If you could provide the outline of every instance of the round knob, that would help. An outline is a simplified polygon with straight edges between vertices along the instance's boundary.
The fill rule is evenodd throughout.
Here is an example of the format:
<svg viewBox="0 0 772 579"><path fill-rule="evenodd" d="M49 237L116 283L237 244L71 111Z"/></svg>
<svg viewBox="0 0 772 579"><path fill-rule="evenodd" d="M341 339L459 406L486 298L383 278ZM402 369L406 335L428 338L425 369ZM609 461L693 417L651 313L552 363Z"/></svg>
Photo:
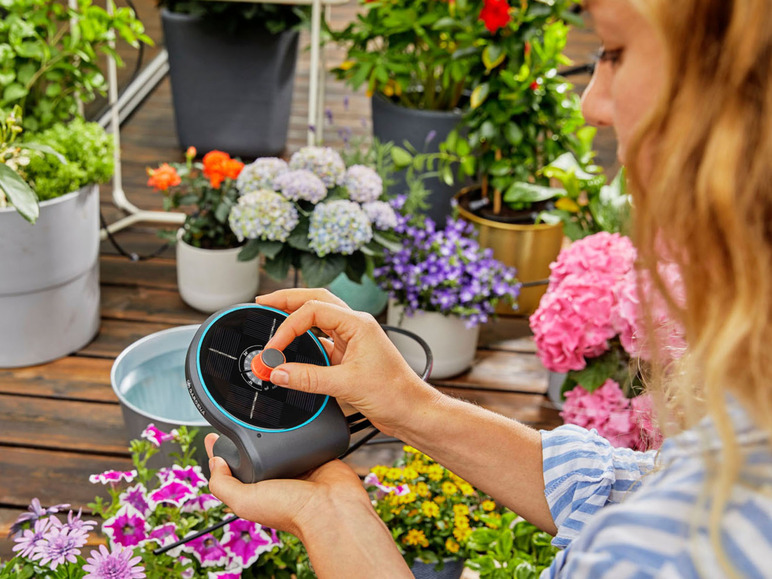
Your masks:
<svg viewBox="0 0 772 579"><path fill-rule="evenodd" d="M262 351L251 360L251 369L255 376L264 381L270 381L270 376L273 369L286 362L286 358L280 350L270 348Z"/></svg>

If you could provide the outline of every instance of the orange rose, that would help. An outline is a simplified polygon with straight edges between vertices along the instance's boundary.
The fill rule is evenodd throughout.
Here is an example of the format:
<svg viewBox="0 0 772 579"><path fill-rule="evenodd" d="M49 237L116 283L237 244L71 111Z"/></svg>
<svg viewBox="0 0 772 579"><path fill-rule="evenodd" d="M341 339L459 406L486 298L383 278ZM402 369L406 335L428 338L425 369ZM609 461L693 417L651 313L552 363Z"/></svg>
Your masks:
<svg viewBox="0 0 772 579"><path fill-rule="evenodd" d="M239 161L230 158L229 154L219 151L212 151L203 156L203 174L208 177L213 188L219 188L222 182L225 178L236 179L243 168L244 164Z"/></svg>
<svg viewBox="0 0 772 579"><path fill-rule="evenodd" d="M189 146L186 151L186 158L190 159L194 159L197 155L197 151L195 147L193 146Z"/></svg>
<svg viewBox="0 0 772 579"><path fill-rule="evenodd" d="M170 187L179 185L181 183L181 179L175 168L170 166L168 163L163 163L160 167L154 170L148 169L149 178L148 185L160 191L165 191Z"/></svg>

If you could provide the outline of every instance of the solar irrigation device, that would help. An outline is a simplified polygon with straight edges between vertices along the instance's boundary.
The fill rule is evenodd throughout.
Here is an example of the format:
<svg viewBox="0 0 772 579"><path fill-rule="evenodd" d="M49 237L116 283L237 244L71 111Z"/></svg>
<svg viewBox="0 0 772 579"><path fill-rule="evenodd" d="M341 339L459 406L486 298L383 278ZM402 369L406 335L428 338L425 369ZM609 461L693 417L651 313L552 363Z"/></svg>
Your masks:
<svg viewBox="0 0 772 579"><path fill-rule="evenodd" d="M310 331L296 338L282 351L265 347L279 326L288 316L287 312L255 304L239 304L214 313L198 329L187 351L185 369L187 389L198 411L220 434L212 453L223 458L236 478L245 483L253 483L268 479L296 477L335 458L343 458L372 439L378 432L360 412L345 417L336 400L331 396L300 392L270 383L271 370L285 361L330 366L330 361L322 344ZM383 330L404 334L420 344L426 355L426 365L421 376L425 380L431 371L432 353L423 338L401 328L382 325ZM173 543L154 550L156 556L238 519L233 516ZM373 429L350 446L351 434L369 427Z"/></svg>

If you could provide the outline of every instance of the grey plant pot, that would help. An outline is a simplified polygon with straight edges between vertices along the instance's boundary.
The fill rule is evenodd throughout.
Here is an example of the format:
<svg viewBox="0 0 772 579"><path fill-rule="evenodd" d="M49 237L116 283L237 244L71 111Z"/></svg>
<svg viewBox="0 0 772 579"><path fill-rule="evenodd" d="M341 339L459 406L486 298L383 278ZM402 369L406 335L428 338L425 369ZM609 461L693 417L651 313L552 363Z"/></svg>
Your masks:
<svg viewBox="0 0 772 579"><path fill-rule="evenodd" d="M397 105L381 94L375 93L372 98L373 135L382 142L390 141L401 147L406 140L418 151L424 153L435 153L439 151L439 146L460 122L462 117L462 111L440 111L412 109ZM444 227L445 219L451 212L451 200L461 185L448 186L438 178L431 177L423 181L430 193L427 200L430 206L426 212L440 227ZM396 174L396 183L388 189L391 194L406 193L405 171ZM427 138L433 130L435 136L427 144Z"/></svg>
<svg viewBox="0 0 772 579"><path fill-rule="evenodd" d="M464 565L464 560L460 559L445 559L443 568L438 571L435 568L435 564L431 563L425 563L419 560L414 561L411 571L416 579L459 579L463 573Z"/></svg>
<svg viewBox="0 0 772 579"><path fill-rule="evenodd" d="M36 224L30 225L13 208L0 209L0 326L0 367L20 367L48 362L82 348L97 334L100 319L99 252L99 186L93 185L40 204L40 216Z"/></svg>
<svg viewBox="0 0 772 579"><path fill-rule="evenodd" d="M281 155L286 145L292 99L299 32L293 29L273 36L262 29L259 22L242 22L232 31L200 17L161 10L166 48L169 56L170 76L177 134L181 147L195 146L200 154L213 150L222 150L232 155L250 158Z"/></svg>

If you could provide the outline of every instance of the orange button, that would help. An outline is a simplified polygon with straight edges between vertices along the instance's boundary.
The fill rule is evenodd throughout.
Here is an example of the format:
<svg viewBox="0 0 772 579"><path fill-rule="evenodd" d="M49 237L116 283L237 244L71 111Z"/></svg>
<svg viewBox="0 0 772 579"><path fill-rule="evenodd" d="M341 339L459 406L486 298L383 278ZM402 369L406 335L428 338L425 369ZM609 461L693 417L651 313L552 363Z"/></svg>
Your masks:
<svg viewBox="0 0 772 579"><path fill-rule="evenodd" d="M270 376L273 369L286 362L286 358L280 350L269 348L261 352L251 360L251 371L262 381L270 381Z"/></svg>

